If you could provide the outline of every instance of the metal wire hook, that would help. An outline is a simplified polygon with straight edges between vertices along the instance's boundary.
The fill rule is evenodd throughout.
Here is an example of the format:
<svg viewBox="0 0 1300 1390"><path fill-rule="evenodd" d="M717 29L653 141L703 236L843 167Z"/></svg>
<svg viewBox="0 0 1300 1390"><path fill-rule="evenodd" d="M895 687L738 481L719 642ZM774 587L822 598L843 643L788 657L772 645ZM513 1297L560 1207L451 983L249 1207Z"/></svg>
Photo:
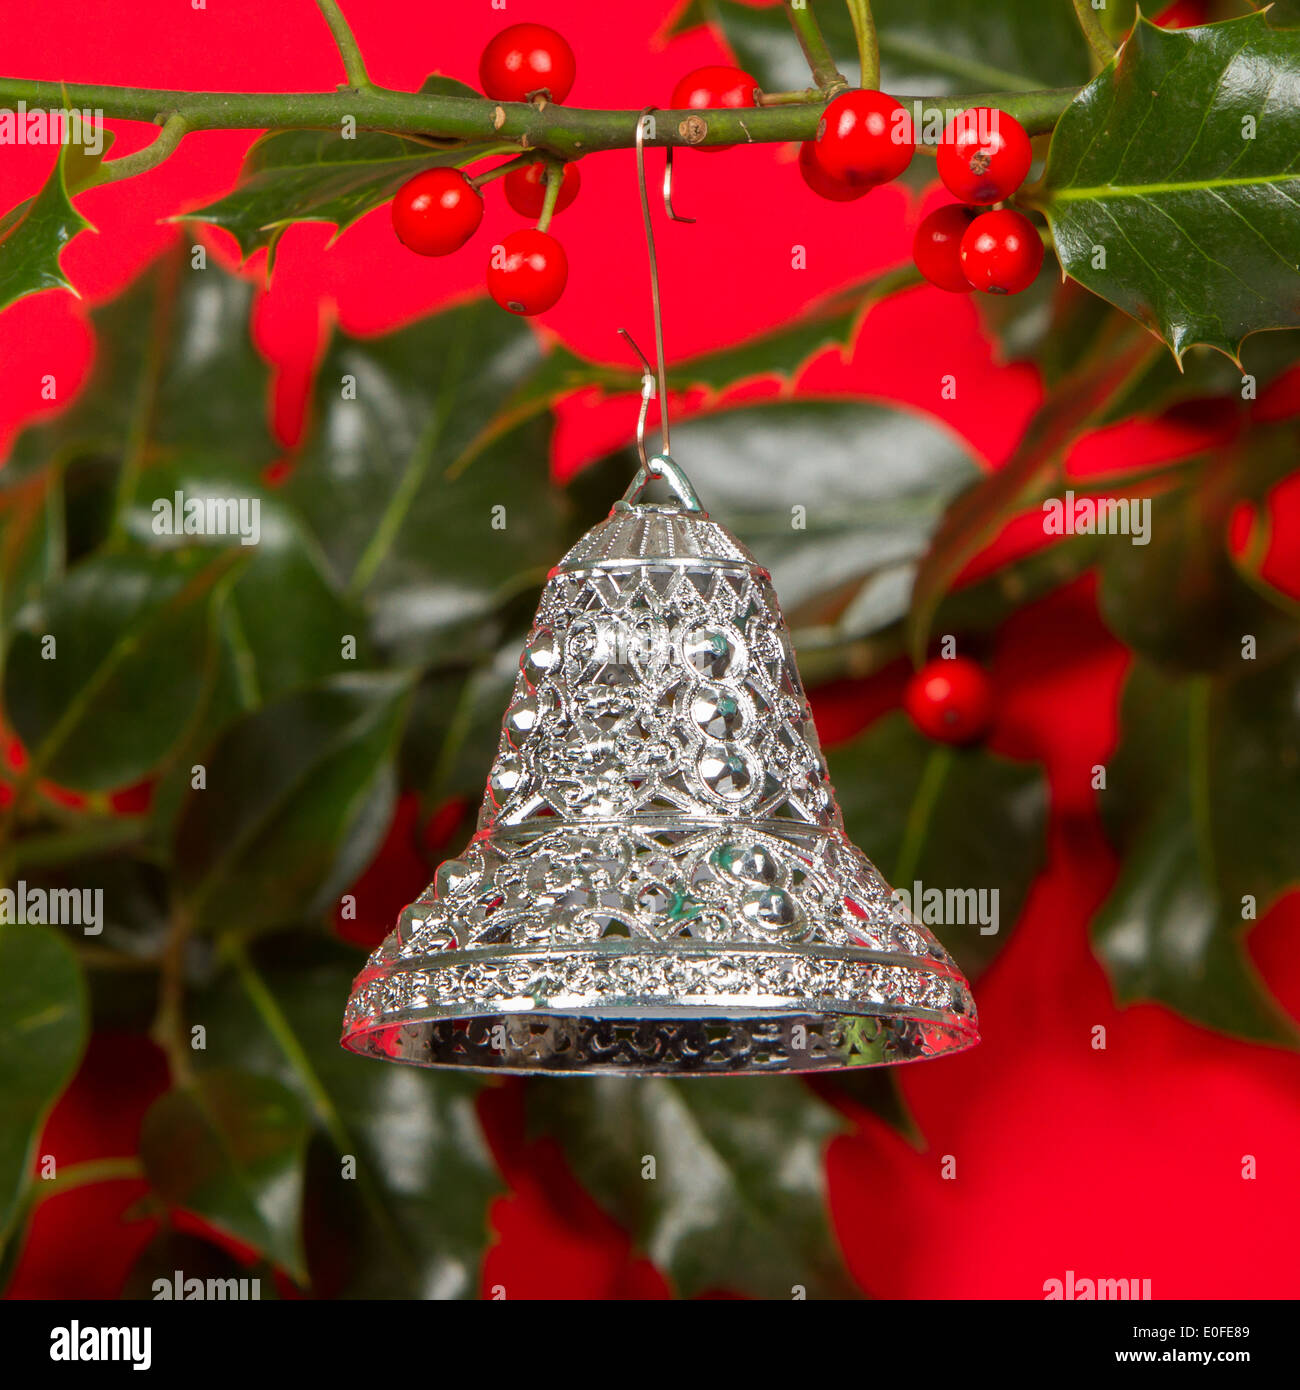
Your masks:
<svg viewBox="0 0 1300 1390"><path fill-rule="evenodd" d="M644 141L648 117L658 108L648 105L638 115L635 136L635 146L638 183L648 255L655 348L655 364L654 368L626 329L617 330L632 347L644 366L641 403L637 424L637 449L643 469L650 469L644 439L649 400L657 394L660 406L659 419L663 456L670 456L670 426L668 414L661 298L655 241L650 212L645 166ZM672 202L673 170L672 147L668 145L662 189L665 212L671 220L693 224L695 219L681 216L674 208Z"/></svg>

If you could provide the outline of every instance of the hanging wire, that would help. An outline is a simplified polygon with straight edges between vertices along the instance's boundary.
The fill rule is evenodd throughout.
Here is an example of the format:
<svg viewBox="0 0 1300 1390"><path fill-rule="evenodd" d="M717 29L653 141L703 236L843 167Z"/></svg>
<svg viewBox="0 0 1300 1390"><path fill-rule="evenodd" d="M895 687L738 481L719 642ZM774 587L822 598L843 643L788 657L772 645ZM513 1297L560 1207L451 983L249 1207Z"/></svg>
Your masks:
<svg viewBox="0 0 1300 1390"><path fill-rule="evenodd" d="M639 113L635 134L637 175L649 264L655 352L654 368L627 330L621 328L617 331L627 340L643 364L642 395L637 424L637 448L642 466L648 473L652 472L645 445L645 430L649 400L657 394L659 401L659 422L663 457L670 455L670 425L668 412L661 297L655 240L650 212L645 165L644 143L647 119L657 108L649 105ZM673 222L694 223L695 219L682 216L675 209L672 202L673 174L673 149L667 145L662 194L666 214Z"/></svg>

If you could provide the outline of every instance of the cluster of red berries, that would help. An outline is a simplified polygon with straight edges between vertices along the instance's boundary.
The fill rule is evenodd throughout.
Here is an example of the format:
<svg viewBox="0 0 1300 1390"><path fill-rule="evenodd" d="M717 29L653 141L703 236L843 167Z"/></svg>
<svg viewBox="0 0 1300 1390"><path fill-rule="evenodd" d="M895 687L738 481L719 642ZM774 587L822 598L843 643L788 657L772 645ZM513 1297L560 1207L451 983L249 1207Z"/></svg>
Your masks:
<svg viewBox="0 0 1300 1390"><path fill-rule="evenodd" d="M941 207L922 220L914 237L913 254L918 269L931 283L953 292L1019 293L1034 281L1045 258L1042 241L1036 227L1020 212L1005 207L977 213L971 205L990 205L1010 197L1023 182L1033 158L1029 138L1017 119L997 109L979 107L965 109L947 126L937 150L937 170L945 186L961 202Z"/></svg>
<svg viewBox="0 0 1300 1390"><path fill-rule="evenodd" d="M426 256L446 255L461 248L478 228L483 216L483 199L478 185L496 173L474 179L455 168L434 168L414 176L396 194L391 207L394 232L409 249ZM480 82L485 95L496 101L521 102L544 96L552 102L563 102L573 84L576 68L573 52L562 36L541 24L518 24L505 29L489 42L480 59ZM533 226L510 233L492 249L485 279L492 298L509 311L521 315L538 314L556 304L567 282L567 259L561 244L545 230ZM536 220L543 213L549 167L544 160L513 166L502 178L507 202L519 215ZM577 166L565 165L553 212L560 213L576 199L581 181Z"/></svg>
<svg viewBox="0 0 1300 1390"><path fill-rule="evenodd" d="M929 281L951 291L1019 292L1035 279L1043 259L1042 241L1032 223L1016 210L997 209L976 213L970 205L990 205L1009 197L1025 178L1032 158L1028 136L1014 117L990 108L969 108L947 126L937 152L938 175L961 203L940 208L922 221L913 246L917 267ZM831 201L851 201L900 176L911 163L916 143L911 117L900 103L878 90L853 90L835 97L826 107L815 140L803 142L798 161L804 179L813 191ZM446 255L460 248L478 228L484 212L480 185L500 175L496 169L472 179L456 168L436 168L416 175L399 190L392 203L393 226L402 243L422 255ZM480 60L480 83L487 97L497 101L565 100L577 70L571 48L559 33L539 24L518 24L501 31L486 47ZM564 249L543 225L514 231L493 247L485 281L494 300L513 313L532 316L555 305L565 286L568 270ZM757 105L757 79L738 68L716 65L693 70L678 82L671 97L672 109L739 109ZM551 212L567 209L580 191L578 168L541 160L515 164L503 177L506 199L518 214L536 220L544 214L548 179L562 178ZM710 153L728 146L700 146Z"/></svg>
<svg viewBox="0 0 1300 1390"><path fill-rule="evenodd" d="M1032 223L1015 209L996 209L976 214L969 205L988 205L1007 199L1022 183L1033 159L1029 138L1018 120L996 109L979 107L964 110L948 124L937 151L938 174L960 203L936 210L922 222L913 245L916 264L926 278L948 290L1017 293L1037 276L1043 260L1043 243ZM917 142L908 109L888 95L874 90L853 90L837 96L826 107L815 139L801 144L798 166L807 185L821 197L834 201L851 201L898 177L910 166ZM706 67L686 76L673 92L673 108L737 108L755 106L757 83L751 74L731 67Z"/></svg>
<svg viewBox="0 0 1300 1390"><path fill-rule="evenodd" d="M1033 159L1029 138L1016 118L995 109L981 107L964 109L947 126L937 150L938 173L946 186L961 202L938 209L922 221L914 241L914 257L920 272L933 283L954 292L1017 293L1034 280L1043 261L1043 243L1032 223L1015 209L996 209L977 214L970 205L988 205L1007 199L1022 183ZM798 161L806 184L821 197L836 201L852 201L907 170L915 150L914 128L906 108L886 94L870 89L843 93L827 105L815 140L803 143Z"/></svg>
<svg viewBox="0 0 1300 1390"><path fill-rule="evenodd" d="M912 676L906 687L903 699L904 709L917 728L930 739L953 744L966 744L982 739L992 723L994 702L992 685L987 674L979 664L967 658L951 657L931 660Z"/></svg>

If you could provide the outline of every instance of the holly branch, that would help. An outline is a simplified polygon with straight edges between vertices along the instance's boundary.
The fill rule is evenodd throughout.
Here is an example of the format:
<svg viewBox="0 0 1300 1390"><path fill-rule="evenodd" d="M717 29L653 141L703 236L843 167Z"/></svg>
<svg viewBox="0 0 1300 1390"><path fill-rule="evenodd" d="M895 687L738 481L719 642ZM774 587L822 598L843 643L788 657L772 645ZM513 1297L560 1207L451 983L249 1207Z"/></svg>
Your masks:
<svg viewBox="0 0 1300 1390"><path fill-rule="evenodd" d="M143 121L164 127L174 119L188 131L219 129L291 130L298 129L339 130L350 119L357 129L464 144L489 140L570 159L596 152L634 147L639 110L585 109L544 102L499 103L473 96L407 92L376 86L303 93L197 92L41 81L0 77L0 106L24 101L29 109L90 109L110 118ZM814 138L826 97L819 92L813 100L738 110L665 110L657 113L653 142L673 146L782 143ZM1076 94L1074 87L1025 92L989 92L943 97L895 94L923 131L971 106L994 106L1016 117L1031 135L1050 131Z"/></svg>

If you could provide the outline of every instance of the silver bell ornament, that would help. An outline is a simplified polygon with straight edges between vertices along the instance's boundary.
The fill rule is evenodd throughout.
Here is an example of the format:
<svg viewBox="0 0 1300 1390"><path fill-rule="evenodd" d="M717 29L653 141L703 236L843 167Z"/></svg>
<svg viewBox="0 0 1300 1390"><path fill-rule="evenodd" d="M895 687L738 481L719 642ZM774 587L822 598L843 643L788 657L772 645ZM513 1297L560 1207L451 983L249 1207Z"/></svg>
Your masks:
<svg viewBox="0 0 1300 1390"><path fill-rule="evenodd" d="M770 577L736 538L704 512L675 462L650 459L628 494L551 571L526 645L474 836L459 858L447 860L359 975L347 1008L343 1044L361 1054L424 1065L572 1074L691 1075L805 1071L906 1061L966 1048L979 1039L968 982L928 930L903 909L880 874L845 833ZM650 477L663 477L676 495L669 504L642 500Z"/></svg>
<svg viewBox="0 0 1300 1390"><path fill-rule="evenodd" d="M648 364L637 433L642 465L627 495L551 570L526 644L474 835L459 857L446 861L359 974L347 1004L342 1043L357 1054L418 1065L566 1075L686 1076L805 1072L908 1061L961 1050L979 1041L975 1005L961 971L845 833L770 575L725 527L710 519L669 451L658 296L639 125L636 150L652 269L663 452L651 459L644 448L645 413L657 385Z"/></svg>

